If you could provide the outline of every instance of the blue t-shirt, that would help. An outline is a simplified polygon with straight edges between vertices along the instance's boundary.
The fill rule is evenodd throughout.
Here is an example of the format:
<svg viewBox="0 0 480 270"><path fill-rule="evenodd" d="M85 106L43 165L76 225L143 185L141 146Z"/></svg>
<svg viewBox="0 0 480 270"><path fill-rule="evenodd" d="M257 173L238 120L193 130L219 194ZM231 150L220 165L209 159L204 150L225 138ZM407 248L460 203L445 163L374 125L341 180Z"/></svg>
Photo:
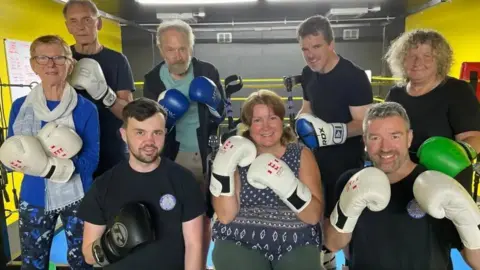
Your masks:
<svg viewBox="0 0 480 270"><path fill-rule="evenodd" d="M96 177L115 165L120 161L128 157L128 149L122 138L119 130L122 125L122 120L118 119L110 110L104 106L102 102L93 100L86 91L81 90L76 91L95 104L98 110L100 125L100 159L98 167L95 173ZM75 51L74 46L71 46L74 59L79 60L83 58L90 58L95 60L100 64L107 83L113 91L124 90L128 90L135 91L133 77L130 65L127 59L123 54L104 47L98 54L88 55L81 54Z"/></svg>
<svg viewBox="0 0 480 270"><path fill-rule="evenodd" d="M190 106L187 112L178 120L177 120L175 125L176 129L176 140L180 143L179 150L181 152L198 152L199 150L197 135L197 129L200 125L198 113L198 106L197 102L192 102L189 97L189 90L190 84L194 78L193 69L193 65L190 66L185 77L178 80L173 79L168 70L167 64L163 64L160 69L160 79L165 85L167 89L178 89L183 95L187 97L190 102Z"/></svg>
<svg viewBox="0 0 480 270"><path fill-rule="evenodd" d="M93 174L97 167L99 159L99 123L98 112L93 103L79 95L78 96L78 101L76 106L72 113L73 120L75 127L75 132L79 135L83 142L82 148L78 154L72 158L75 168L75 173L79 173L83 185L84 193L88 191L93 181ZM45 207L45 183L44 178L25 174L22 182L20 194L20 199L25 201L30 204L40 207ZM8 137L20 134L14 134L13 125L22 106L27 96L25 96L15 100L12 105L9 122L8 131ZM52 111L60 102L47 100L47 107ZM43 127L46 123L42 121L41 126Z"/></svg>

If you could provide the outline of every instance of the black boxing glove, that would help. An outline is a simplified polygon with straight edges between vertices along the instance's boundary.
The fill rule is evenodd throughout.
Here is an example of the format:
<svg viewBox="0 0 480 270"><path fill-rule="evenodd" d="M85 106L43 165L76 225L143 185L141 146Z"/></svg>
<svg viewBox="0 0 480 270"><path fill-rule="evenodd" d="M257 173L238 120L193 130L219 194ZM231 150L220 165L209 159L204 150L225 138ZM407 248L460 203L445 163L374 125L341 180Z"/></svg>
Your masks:
<svg viewBox="0 0 480 270"><path fill-rule="evenodd" d="M152 222L151 216L146 206L140 203L130 203L122 207L119 213L115 218L112 226L107 228L103 235L92 244L92 253L94 258L98 265L103 266L115 263L128 255L136 248L155 240L155 231Z"/></svg>

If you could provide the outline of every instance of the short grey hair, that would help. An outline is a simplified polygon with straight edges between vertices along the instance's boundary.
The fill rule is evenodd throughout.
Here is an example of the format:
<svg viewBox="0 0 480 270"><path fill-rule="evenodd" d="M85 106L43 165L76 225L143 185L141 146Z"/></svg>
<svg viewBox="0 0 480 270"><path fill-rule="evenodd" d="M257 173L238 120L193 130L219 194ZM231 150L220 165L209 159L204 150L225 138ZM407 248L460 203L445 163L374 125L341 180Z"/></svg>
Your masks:
<svg viewBox="0 0 480 270"><path fill-rule="evenodd" d="M30 48L30 54L32 58L35 56L36 48L41 45L44 44L56 44L60 46L64 50L65 56L71 60L72 60L72 53L71 49L65 40L61 37L57 35L45 35L37 38L31 43Z"/></svg>
<svg viewBox="0 0 480 270"><path fill-rule="evenodd" d="M161 38L164 32L168 30L173 29L181 33L183 33L188 36L189 46L192 50L193 49L195 38L193 31L190 25L187 23L181 20L177 19L173 20L168 20L163 22L158 26L156 36L156 42L158 47L160 48L161 46Z"/></svg>
<svg viewBox="0 0 480 270"><path fill-rule="evenodd" d="M334 34L330 22L326 17L320 15L316 15L308 18L303 21L297 28L297 40L303 39L307 36L312 35L316 36L320 34L324 36L326 42L329 44L335 39Z"/></svg>
<svg viewBox="0 0 480 270"><path fill-rule="evenodd" d="M363 121L363 131L365 135L368 125L369 121L377 119L382 119L390 117L399 116L405 121L407 129L408 131L410 128L410 121L407 113L405 109L401 104L394 102L385 102L381 103L377 103L371 106L367 111Z"/></svg>
<svg viewBox="0 0 480 270"><path fill-rule="evenodd" d="M90 0L70 0L64 5L63 10L63 14L65 18L68 11L68 8L74 5L80 5L88 7L91 11L95 17L99 17L100 15L99 9L97 7L95 3Z"/></svg>

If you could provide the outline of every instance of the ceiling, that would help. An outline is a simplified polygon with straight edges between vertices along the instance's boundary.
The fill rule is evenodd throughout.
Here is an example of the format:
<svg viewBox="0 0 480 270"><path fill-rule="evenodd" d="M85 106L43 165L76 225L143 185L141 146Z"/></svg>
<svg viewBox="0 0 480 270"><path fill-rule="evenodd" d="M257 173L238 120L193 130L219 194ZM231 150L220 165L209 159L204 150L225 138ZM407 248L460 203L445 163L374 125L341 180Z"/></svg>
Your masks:
<svg viewBox="0 0 480 270"><path fill-rule="evenodd" d="M327 15L331 8L358 8L356 7L371 8L380 7L380 11L360 15L348 15L349 19L361 17L362 18L376 18L395 17L400 16L405 13L407 1L413 0L317 0L307 1L297 0L292 3L267 3L266 0L260 0L255 4L236 4L184 6L168 6L142 5L135 2L135 0L94 0L100 10L117 17L139 25L150 24L157 24L162 21L157 18L157 13L181 13L204 12L206 17L196 17L194 22L200 23L236 22L298 20L302 20L309 16L317 14ZM346 19L345 16L338 17L332 16L330 20L342 19ZM429 2L425 0L416 0L418 1Z"/></svg>
<svg viewBox="0 0 480 270"><path fill-rule="evenodd" d="M300 21L312 15L320 14L328 16L333 24L337 24L338 27L370 26L390 24L395 18L403 22L406 15L414 12L418 12L430 6L447 1L445 0L283 0L287 3L267 3L268 0L258 0L257 3L247 4L185 5L142 5L133 0L93 0L104 15L120 22L122 26L127 25L153 33L158 25L162 20L157 18L157 13L166 13L172 15L184 13L191 17L187 20L195 31L199 31L203 28L214 28L223 29L222 27L241 29L242 25L248 25L256 27L274 27L279 28L297 26ZM335 16L329 15L329 11L336 8L366 8L372 11L363 14ZM204 13L204 17L197 17L198 13ZM52 0L57 2L67 0Z"/></svg>

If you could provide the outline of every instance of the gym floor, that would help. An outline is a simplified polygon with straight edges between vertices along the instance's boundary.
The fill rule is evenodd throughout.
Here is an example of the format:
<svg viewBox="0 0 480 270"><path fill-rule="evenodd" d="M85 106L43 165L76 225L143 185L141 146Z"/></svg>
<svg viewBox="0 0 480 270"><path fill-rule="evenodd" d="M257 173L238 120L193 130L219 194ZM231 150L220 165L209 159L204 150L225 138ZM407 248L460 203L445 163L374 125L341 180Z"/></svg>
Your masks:
<svg viewBox="0 0 480 270"><path fill-rule="evenodd" d="M55 236L52 245L51 254L50 259L52 263L57 264L67 264L67 260L66 256L67 248L65 234L63 230L60 230ZM462 258L460 254L457 250L452 250L451 254L453 262L454 270L467 270L472 269L466 265ZM343 264L344 260L343 252L339 252L337 255L337 269L341 269L341 265ZM214 267L211 259L211 255L213 247L213 241L211 244L207 263L209 267Z"/></svg>

